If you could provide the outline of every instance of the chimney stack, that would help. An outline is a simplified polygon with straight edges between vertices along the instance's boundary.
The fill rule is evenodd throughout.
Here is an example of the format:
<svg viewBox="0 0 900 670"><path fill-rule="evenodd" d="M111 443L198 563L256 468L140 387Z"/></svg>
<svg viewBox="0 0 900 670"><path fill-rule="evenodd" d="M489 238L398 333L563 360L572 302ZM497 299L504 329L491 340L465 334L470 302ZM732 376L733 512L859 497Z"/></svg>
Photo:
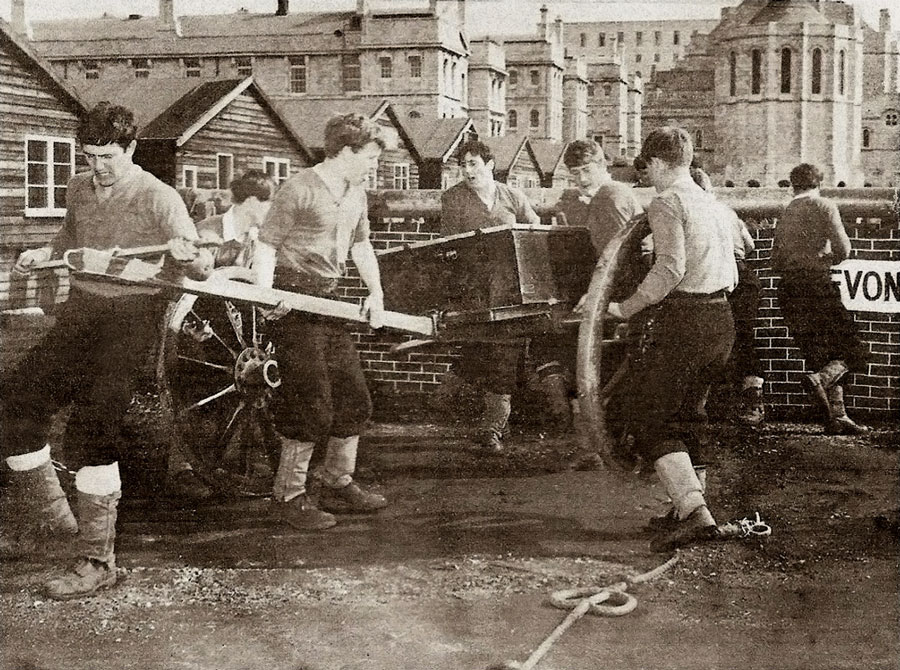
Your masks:
<svg viewBox="0 0 900 670"><path fill-rule="evenodd" d="M171 30L180 36L181 34L180 24L175 14L174 0L159 0L159 15L162 30Z"/></svg>
<svg viewBox="0 0 900 670"><path fill-rule="evenodd" d="M882 8L880 11L879 31L884 35L889 35L891 32L891 28L892 24L891 19L890 10L886 8Z"/></svg>
<svg viewBox="0 0 900 670"><path fill-rule="evenodd" d="M25 37L32 40L32 33L30 24L27 19L26 10L26 0L11 0L11 25L13 32Z"/></svg>
<svg viewBox="0 0 900 670"><path fill-rule="evenodd" d="M458 20L460 29L465 31L466 15L466 0L457 0Z"/></svg>
<svg viewBox="0 0 900 670"><path fill-rule="evenodd" d="M548 8L545 4L540 9L540 20L538 28L538 32L540 37L545 40L549 40L549 34L548 13Z"/></svg>
<svg viewBox="0 0 900 670"><path fill-rule="evenodd" d="M277 0L276 16L287 16L289 9L289 0Z"/></svg>

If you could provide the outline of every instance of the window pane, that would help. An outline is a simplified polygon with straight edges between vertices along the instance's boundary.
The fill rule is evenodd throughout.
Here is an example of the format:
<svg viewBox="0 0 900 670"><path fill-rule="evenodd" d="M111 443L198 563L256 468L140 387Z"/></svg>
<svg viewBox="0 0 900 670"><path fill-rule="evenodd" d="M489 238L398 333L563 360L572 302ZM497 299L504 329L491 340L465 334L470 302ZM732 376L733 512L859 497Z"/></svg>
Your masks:
<svg viewBox="0 0 900 670"><path fill-rule="evenodd" d="M54 162L69 164L71 161L71 144L59 142L54 142Z"/></svg>
<svg viewBox="0 0 900 670"><path fill-rule="evenodd" d="M70 175L70 169L68 165L54 165L54 176L53 185L64 185L68 182Z"/></svg>
<svg viewBox="0 0 900 670"><path fill-rule="evenodd" d="M67 189L64 187L58 187L54 189L54 207L59 208L65 208L66 204L66 197Z"/></svg>
<svg viewBox="0 0 900 670"><path fill-rule="evenodd" d="M288 163L279 163L278 169L279 179L282 180L286 179L288 175Z"/></svg>
<svg viewBox="0 0 900 670"><path fill-rule="evenodd" d="M47 184L47 165L40 163L28 163L27 180L29 184Z"/></svg>
<svg viewBox="0 0 900 670"><path fill-rule="evenodd" d="M41 162L46 161L47 155L47 146L45 142L39 141L27 141L27 155L28 161L39 161Z"/></svg>
<svg viewBox="0 0 900 670"><path fill-rule="evenodd" d="M43 208L47 207L47 189L40 187L29 187L27 190L27 200L26 207L31 208Z"/></svg>

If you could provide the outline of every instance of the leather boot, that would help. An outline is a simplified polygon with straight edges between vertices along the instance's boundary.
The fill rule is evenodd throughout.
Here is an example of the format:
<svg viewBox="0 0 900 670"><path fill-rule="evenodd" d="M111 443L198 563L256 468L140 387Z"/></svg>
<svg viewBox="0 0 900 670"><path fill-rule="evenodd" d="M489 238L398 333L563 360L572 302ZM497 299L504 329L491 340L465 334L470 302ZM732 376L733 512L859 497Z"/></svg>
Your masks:
<svg viewBox="0 0 900 670"><path fill-rule="evenodd" d="M4 493L3 535L0 539L0 556L10 558L29 553L37 547L39 539L69 538L77 534L78 526L65 494L60 485L55 469L49 459L49 449L47 449L47 460L37 466L24 470L10 470L8 477L8 489Z"/></svg>
<svg viewBox="0 0 900 670"><path fill-rule="evenodd" d="M737 423L747 426L757 426L764 422L765 418L765 406L763 400L763 379L755 376L748 376L744 378L739 401L739 411L737 417Z"/></svg>
<svg viewBox="0 0 900 670"><path fill-rule="evenodd" d="M654 468L673 503L677 519L671 526L651 542L651 551L658 552L671 551L679 547L715 538L717 530L715 521L707 508L700 481L692 465L688 453L684 451L667 453L655 461Z"/></svg>
<svg viewBox="0 0 900 670"><path fill-rule="evenodd" d="M827 425L833 420L831 405L826 391L835 384L847 373L848 369L844 362L839 360L833 360L828 363L818 372L801 375L801 382L814 406L821 414L823 422Z"/></svg>
<svg viewBox="0 0 900 670"><path fill-rule="evenodd" d="M676 509L673 505L664 515L653 517L647 522L646 529L653 531L659 531L669 529L679 521ZM707 490L707 474L708 470L706 465L695 465L694 471L700 484L700 490L704 497Z"/></svg>
<svg viewBox="0 0 900 670"><path fill-rule="evenodd" d="M321 475L322 485L319 501L322 508L333 513L363 513L372 512L385 507L387 502L384 496L365 490L351 479L355 471L359 439L359 435L347 437L329 437Z"/></svg>
<svg viewBox="0 0 900 670"><path fill-rule="evenodd" d="M306 489L308 469L315 443L290 439L282 437L280 459L273 486L273 498L271 513L277 520L298 530L323 530L334 526L337 522L333 515L319 509L307 494Z"/></svg>
<svg viewBox="0 0 900 670"><path fill-rule="evenodd" d="M81 557L72 569L62 576L48 582L45 587L47 596L57 600L69 600L91 595L101 589L113 586L117 580L114 547L116 531L117 507L121 495L120 491L105 495L96 495L78 490L77 501L79 524L79 536L78 541Z"/></svg>
<svg viewBox="0 0 900 670"><path fill-rule="evenodd" d="M503 451L502 438L508 424L508 420L511 412L511 395L486 392L484 398L484 412L483 416L480 443L488 452L499 453Z"/></svg>
<svg viewBox="0 0 900 670"><path fill-rule="evenodd" d="M825 432L830 435L856 435L864 433L868 431L867 427L857 424L847 415L843 395L843 387L839 384L834 384L828 391L828 397L831 409L831 419L825 428Z"/></svg>

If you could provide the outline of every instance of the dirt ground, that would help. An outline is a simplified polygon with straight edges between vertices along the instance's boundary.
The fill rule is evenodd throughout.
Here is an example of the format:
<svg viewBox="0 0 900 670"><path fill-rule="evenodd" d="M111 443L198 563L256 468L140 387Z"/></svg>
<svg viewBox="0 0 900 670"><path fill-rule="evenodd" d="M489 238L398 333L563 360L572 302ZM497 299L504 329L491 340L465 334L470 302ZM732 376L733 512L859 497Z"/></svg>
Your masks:
<svg viewBox="0 0 900 670"><path fill-rule="evenodd" d="M547 603L553 590L607 584L654 569L670 557L649 552L645 520L666 509L659 483L598 470L568 469L576 440L543 435L538 425L512 435L507 454L487 457L472 450L460 423L377 423L370 432L361 455L360 478L384 492L393 504L376 515L343 517L338 527L316 534L293 534L269 522L265 499L223 500L192 511L176 508L158 494L159 462L124 463L126 485L136 492L121 504L119 547L121 584L92 598L64 603L45 600L39 585L66 559L64 548L47 547L40 554L0 565L0 606L2 610L2 669L326 670L451 668L480 670L507 659L523 661L566 615ZM898 595L900 541L877 517L898 507L898 426L879 427L862 437L825 437L815 425L772 423L755 432L717 423L716 461L709 473L710 505L720 522L758 514L773 529L770 537L705 544L679 552L677 563L657 579L631 588L639 603L633 613L617 618L587 615L568 630L537 667L545 670L690 669L896 668L900 657L900 601ZM137 420L129 439L154 444L153 423Z"/></svg>

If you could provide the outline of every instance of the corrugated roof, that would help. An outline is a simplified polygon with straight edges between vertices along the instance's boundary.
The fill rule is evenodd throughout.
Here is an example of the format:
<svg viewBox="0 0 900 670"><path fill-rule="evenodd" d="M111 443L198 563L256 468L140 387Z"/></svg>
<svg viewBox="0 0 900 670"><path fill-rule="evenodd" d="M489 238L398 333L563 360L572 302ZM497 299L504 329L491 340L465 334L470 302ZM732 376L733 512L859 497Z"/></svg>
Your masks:
<svg viewBox="0 0 900 670"><path fill-rule="evenodd" d="M546 175L554 173L562 159L567 143L560 142L549 139L530 139L529 143L536 158L541 172Z"/></svg>
<svg viewBox="0 0 900 670"><path fill-rule="evenodd" d="M467 117L435 119L413 119L400 117L400 122L405 129L417 151L423 159L442 160L453 149L459 138L473 126L473 122Z"/></svg>
<svg viewBox="0 0 900 670"><path fill-rule="evenodd" d="M750 24L783 23L796 24L800 23L823 24L829 22L815 7L804 0L772 0L751 19Z"/></svg>

